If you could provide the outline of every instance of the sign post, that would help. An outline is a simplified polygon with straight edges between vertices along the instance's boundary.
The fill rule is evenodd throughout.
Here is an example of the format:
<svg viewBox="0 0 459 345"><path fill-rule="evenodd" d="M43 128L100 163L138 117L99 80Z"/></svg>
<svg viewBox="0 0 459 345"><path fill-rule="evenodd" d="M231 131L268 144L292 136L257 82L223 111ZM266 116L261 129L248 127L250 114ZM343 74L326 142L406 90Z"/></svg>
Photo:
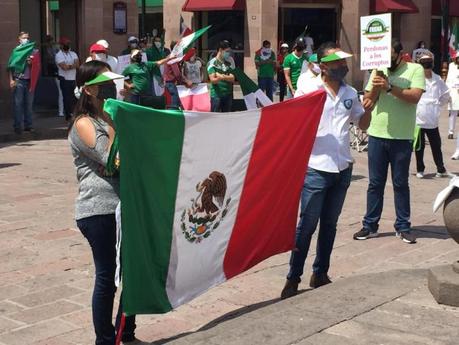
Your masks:
<svg viewBox="0 0 459 345"><path fill-rule="evenodd" d="M391 22L391 13L383 14L368 16L364 16L360 18L361 36L361 70L366 70L390 67L391 63L391 41L392 37Z"/></svg>

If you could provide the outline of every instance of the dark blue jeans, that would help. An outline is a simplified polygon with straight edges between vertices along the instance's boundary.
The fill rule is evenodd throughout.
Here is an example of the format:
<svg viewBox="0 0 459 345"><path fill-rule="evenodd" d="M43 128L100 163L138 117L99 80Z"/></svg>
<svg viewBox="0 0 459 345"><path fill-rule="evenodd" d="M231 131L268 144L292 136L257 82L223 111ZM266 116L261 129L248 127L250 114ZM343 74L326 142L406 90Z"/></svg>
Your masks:
<svg viewBox="0 0 459 345"><path fill-rule="evenodd" d="M263 77L259 77L258 80L260 89L265 92L268 98L272 101L273 99L273 83L274 79L273 78Z"/></svg>
<svg viewBox="0 0 459 345"><path fill-rule="evenodd" d="M233 96L231 95L226 95L228 96L216 97L211 97L211 112L231 112L232 108L232 104Z"/></svg>
<svg viewBox="0 0 459 345"><path fill-rule="evenodd" d="M61 92L62 90L64 109L65 119L68 120L70 119L75 107L77 101L75 95L74 91L76 86L76 81L74 80L66 80L62 77L59 77Z"/></svg>
<svg viewBox="0 0 459 345"><path fill-rule="evenodd" d="M396 219L394 226L396 231L400 232L405 231L409 231L411 226L410 219L410 194L408 178L409 178L409 169L412 152L412 140L399 140L378 138L370 136L368 144L368 158L369 184L367 192L367 209L363 221L363 227L367 229L371 232L377 232L383 208L384 194L389 165L390 165L394 196Z"/></svg>
<svg viewBox="0 0 459 345"><path fill-rule="evenodd" d="M92 308L93 322L96 335L96 345L115 345L115 328L112 323L113 306L116 289L114 281L116 266L116 222L114 213L109 215L99 215L81 219L77 221L77 226L88 241L92 250L96 274L92 300ZM135 316L131 316L126 318L125 328L123 334L123 340L128 341L134 339L135 321ZM122 311L121 302L117 315L116 329L118 329Z"/></svg>
<svg viewBox="0 0 459 345"><path fill-rule="evenodd" d="M352 166L338 173L331 173L308 168L301 196L301 209L300 220L296 232L296 248L292 251L290 261L290 270L286 279L296 279L302 276L305 262L310 245L311 239L316 229L319 219L320 224L317 242L316 258L313 264L313 273L327 273L330 265L330 259L336 233L337 222L342 209L348 188L350 185L352 173Z"/></svg>
<svg viewBox="0 0 459 345"><path fill-rule="evenodd" d="M24 123L24 128L27 129L32 128L32 109L33 95L29 92L30 80L18 79L16 81L16 86L13 91L14 113L14 122L13 127L17 130L22 130L22 123Z"/></svg>
<svg viewBox="0 0 459 345"><path fill-rule="evenodd" d="M167 82L166 81L165 86L169 93L171 97L171 104L166 108L171 109L181 109L182 107L178 92L177 87L174 82Z"/></svg>

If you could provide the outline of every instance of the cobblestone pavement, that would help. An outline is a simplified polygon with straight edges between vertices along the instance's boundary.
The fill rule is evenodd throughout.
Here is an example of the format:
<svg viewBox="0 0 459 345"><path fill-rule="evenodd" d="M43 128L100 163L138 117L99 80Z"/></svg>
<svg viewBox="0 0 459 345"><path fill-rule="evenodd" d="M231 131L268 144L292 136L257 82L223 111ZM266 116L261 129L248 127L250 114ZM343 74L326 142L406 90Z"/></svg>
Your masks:
<svg viewBox="0 0 459 345"><path fill-rule="evenodd" d="M77 188L71 155L66 140L45 140L23 143L9 143L0 145L0 316L0 344L46 344L51 345L92 344L94 340L90 307L94 273L90 248L76 227L73 217L73 209ZM459 259L459 247L448 236L443 226L441 213L432 214L432 203L437 193L448 184L448 179L433 177L435 170L428 147L426 153L427 170L425 180L416 179L414 161L411 168L412 223L418 237L418 244L408 245L395 238L392 225L394 220L393 195L390 181L386 190L384 214L380 226L381 237L365 241L352 241L352 234L360 228L365 206L365 197L368 180L366 153L353 152L355 159L354 176L339 224L330 274L333 281L359 274L398 269L425 268ZM287 272L288 253L269 259L243 274L210 291L196 300L165 315L139 316L137 334L139 338L152 342L196 329L234 310L278 297ZM448 159L455 149L455 141L445 139L443 143L446 165L451 172L459 173L459 163ZM306 272L310 269L315 250L311 247L311 254L307 261ZM447 117L444 113L441 133L446 134Z"/></svg>

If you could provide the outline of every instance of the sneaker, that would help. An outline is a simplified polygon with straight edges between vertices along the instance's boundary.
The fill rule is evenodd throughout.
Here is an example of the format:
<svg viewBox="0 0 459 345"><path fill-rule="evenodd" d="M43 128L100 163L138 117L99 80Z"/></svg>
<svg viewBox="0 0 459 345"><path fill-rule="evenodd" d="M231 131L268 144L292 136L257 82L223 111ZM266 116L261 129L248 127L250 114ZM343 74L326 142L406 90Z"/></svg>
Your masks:
<svg viewBox="0 0 459 345"><path fill-rule="evenodd" d="M413 233L413 232L409 230L407 231L402 231L400 232L396 231L396 236L400 238L403 242L407 243L412 244L416 243L416 237Z"/></svg>
<svg viewBox="0 0 459 345"><path fill-rule="evenodd" d="M451 157L452 160L459 160L459 152L456 151Z"/></svg>
<svg viewBox="0 0 459 345"><path fill-rule="evenodd" d="M366 228L362 228L362 229L354 234L353 237L354 240L365 240L369 238L377 237L378 235L377 231L375 232L371 232L367 229Z"/></svg>
<svg viewBox="0 0 459 345"><path fill-rule="evenodd" d="M24 131L27 132L34 132L34 128L30 127L29 128L25 128Z"/></svg>
<svg viewBox="0 0 459 345"><path fill-rule="evenodd" d="M66 116L62 113L57 115L59 116L57 117L62 117Z"/></svg>
<svg viewBox="0 0 459 345"><path fill-rule="evenodd" d="M417 178L422 179L424 178L424 172L417 172L416 175Z"/></svg>
<svg viewBox="0 0 459 345"><path fill-rule="evenodd" d="M332 281L331 281L326 273L313 273L311 276L309 286L314 289L322 286L325 285L332 283Z"/></svg>
<svg viewBox="0 0 459 345"><path fill-rule="evenodd" d="M454 135L450 133L449 135L448 133L448 139L454 139Z"/></svg>
<svg viewBox="0 0 459 345"><path fill-rule="evenodd" d="M292 297L298 294L298 286L301 281L302 280L298 278L296 279L287 279L284 287L281 293L281 299L284 299Z"/></svg>

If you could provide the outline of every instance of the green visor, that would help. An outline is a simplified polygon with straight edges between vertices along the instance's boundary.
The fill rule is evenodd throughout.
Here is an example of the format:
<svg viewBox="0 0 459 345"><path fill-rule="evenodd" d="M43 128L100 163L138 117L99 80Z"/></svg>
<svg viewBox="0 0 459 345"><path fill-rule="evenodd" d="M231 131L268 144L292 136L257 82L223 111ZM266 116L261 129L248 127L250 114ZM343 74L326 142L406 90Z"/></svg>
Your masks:
<svg viewBox="0 0 459 345"><path fill-rule="evenodd" d="M312 54L309 58L309 60L308 61L312 63L317 63L318 61L318 59L317 54Z"/></svg>
<svg viewBox="0 0 459 345"><path fill-rule="evenodd" d="M124 76L108 71L99 75L95 78L85 83L85 86L89 86L91 85L103 83L111 80L122 79L124 79Z"/></svg>
<svg viewBox="0 0 459 345"><path fill-rule="evenodd" d="M343 51L338 51L326 56L321 59L321 62L330 62L339 60L347 58L352 57L352 54L347 53Z"/></svg>

